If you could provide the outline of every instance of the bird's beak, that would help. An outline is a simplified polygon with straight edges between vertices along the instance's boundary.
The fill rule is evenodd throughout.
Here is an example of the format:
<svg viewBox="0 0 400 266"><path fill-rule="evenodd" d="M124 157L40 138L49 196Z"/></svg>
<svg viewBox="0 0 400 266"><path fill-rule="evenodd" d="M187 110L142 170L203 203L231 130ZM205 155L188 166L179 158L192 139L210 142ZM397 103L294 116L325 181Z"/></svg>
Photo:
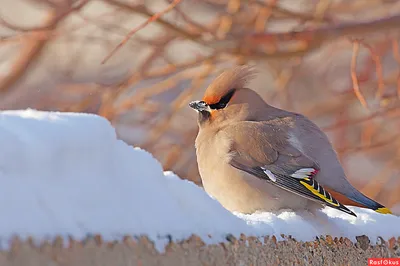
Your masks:
<svg viewBox="0 0 400 266"><path fill-rule="evenodd" d="M211 110L209 106L206 102L202 101L193 101L189 103L189 106L194 109L200 112L204 112L204 111L208 112L212 111Z"/></svg>

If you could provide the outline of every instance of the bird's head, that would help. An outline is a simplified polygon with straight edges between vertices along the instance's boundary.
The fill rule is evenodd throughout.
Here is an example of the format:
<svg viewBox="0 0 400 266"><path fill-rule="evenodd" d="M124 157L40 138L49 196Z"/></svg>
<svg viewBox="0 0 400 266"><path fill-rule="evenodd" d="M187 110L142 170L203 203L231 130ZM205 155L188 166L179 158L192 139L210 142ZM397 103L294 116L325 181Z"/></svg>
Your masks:
<svg viewBox="0 0 400 266"><path fill-rule="evenodd" d="M246 88L247 83L254 77L255 73L254 69L248 66L239 66L225 71L214 80L208 87L205 92L203 99L199 101L193 101L188 105L199 113L198 120L199 126L220 125L224 122L245 120L248 119L255 109L266 104L260 96L253 90Z"/></svg>

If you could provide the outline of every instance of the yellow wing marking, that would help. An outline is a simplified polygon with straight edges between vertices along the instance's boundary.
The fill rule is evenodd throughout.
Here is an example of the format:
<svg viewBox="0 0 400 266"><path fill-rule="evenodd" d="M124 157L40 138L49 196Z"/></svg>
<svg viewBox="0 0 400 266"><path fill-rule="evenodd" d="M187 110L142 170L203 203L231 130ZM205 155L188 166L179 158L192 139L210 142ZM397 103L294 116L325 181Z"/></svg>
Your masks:
<svg viewBox="0 0 400 266"><path fill-rule="evenodd" d="M300 181L301 184L305 187L311 192L315 195L317 196L326 202L327 202L332 205L335 206L339 207L340 206L339 202L336 201L336 204L333 200L333 197L331 197L332 199L327 198L325 195L320 193L320 191L319 191L312 186L307 183L303 181ZM311 180L308 178L303 179L309 181ZM329 195L329 192L327 192L325 193Z"/></svg>

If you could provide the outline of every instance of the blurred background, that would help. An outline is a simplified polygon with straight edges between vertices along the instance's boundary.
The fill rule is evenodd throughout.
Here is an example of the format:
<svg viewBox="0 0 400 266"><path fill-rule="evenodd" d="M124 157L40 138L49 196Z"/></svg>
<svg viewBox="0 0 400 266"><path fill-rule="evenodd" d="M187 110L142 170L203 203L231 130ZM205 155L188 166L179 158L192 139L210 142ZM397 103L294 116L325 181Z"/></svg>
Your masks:
<svg viewBox="0 0 400 266"><path fill-rule="evenodd" d="M201 97L208 84L222 71L237 64L250 64L256 67L260 75L249 85L259 92L270 104L306 115L319 125L328 135L335 147L351 182L367 195L400 212L400 55L398 42L400 35L400 1L392 0L136 0L0 0L0 110L33 108L42 110L95 113L107 118L116 128L119 138L130 144L150 151L163 165L165 170L172 170L180 176L201 185L196 162L194 143L197 132L196 113L187 106L190 101Z"/></svg>

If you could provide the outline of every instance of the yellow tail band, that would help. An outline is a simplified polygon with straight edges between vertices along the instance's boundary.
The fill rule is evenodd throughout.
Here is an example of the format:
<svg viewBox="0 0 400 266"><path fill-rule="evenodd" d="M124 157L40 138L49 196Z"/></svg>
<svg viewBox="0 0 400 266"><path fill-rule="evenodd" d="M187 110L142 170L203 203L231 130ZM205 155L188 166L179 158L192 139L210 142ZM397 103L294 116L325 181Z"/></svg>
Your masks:
<svg viewBox="0 0 400 266"><path fill-rule="evenodd" d="M392 214L392 212L390 211L391 210L385 207L381 207L383 208L379 208L374 211L382 214Z"/></svg>

